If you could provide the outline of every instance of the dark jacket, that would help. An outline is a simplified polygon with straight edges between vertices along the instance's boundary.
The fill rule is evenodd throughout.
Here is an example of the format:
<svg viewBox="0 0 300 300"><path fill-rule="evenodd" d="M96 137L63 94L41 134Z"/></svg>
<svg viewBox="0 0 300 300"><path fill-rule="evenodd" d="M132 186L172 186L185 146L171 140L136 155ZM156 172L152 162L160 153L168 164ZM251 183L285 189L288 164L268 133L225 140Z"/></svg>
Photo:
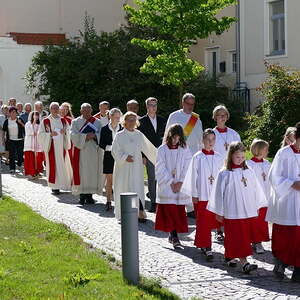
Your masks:
<svg viewBox="0 0 300 300"><path fill-rule="evenodd" d="M16 120L18 128L18 138L20 139L24 139L25 134L25 130L24 126L20 125L17 121L19 119L22 123L23 124L24 124L22 120L18 116ZM9 138L8 121L8 120L9 119L6 119L3 124L3 130L6 134L6 139L8 142Z"/></svg>
<svg viewBox="0 0 300 300"><path fill-rule="evenodd" d="M107 125L102 128L101 131L99 146L104 150L105 150L106 146L111 146L113 141L112 138L112 132L107 123ZM119 125L119 129L118 132L122 130L123 129L122 126Z"/></svg>
<svg viewBox="0 0 300 300"><path fill-rule="evenodd" d="M155 131L151 121L148 115L145 115L139 119L140 125L138 128L157 149L162 143L166 125L166 121L163 117L156 115L157 120L157 130Z"/></svg>

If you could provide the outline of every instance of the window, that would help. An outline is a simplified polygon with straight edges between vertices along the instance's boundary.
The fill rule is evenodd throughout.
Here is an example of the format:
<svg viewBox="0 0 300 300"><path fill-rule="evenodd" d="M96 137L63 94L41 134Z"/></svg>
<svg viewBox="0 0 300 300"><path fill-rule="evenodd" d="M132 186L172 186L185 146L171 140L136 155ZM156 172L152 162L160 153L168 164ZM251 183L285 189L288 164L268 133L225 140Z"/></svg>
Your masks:
<svg viewBox="0 0 300 300"><path fill-rule="evenodd" d="M270 7L270 55L281 55L285 54L285 13L284 0L280 0L278 1L274 1L269 3Z"/></svg>
<svg viewBox="0 0 300 300"><path fill-rule="evenodd" d="M216 77L217 75L220 71L220 51L219 47L216 47L212 48L207 48L205 52L205 63L207 71L212 75L210 76Z"/></svg>
<svg viewBox="0 0 300 300"><path fill-rule="evenodd" d="M232 69L232 73L236 73L237 69L237 55L235 52L231 54Z"/></svg>

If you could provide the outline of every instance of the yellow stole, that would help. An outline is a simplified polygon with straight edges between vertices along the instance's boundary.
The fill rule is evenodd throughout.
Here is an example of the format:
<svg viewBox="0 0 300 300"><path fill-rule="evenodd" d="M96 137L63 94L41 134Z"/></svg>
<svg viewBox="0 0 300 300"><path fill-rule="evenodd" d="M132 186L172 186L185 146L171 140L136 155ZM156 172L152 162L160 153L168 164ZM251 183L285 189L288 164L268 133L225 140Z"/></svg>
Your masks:
<svg viewBox="0 0 300 300"><path fill-rule="evenodd" d="M183 130L184 132L185 141L186 140L187 140L195 126L199 118L199 115L193 112L191 115L191 116L189 120L185 126Z"/></svg>

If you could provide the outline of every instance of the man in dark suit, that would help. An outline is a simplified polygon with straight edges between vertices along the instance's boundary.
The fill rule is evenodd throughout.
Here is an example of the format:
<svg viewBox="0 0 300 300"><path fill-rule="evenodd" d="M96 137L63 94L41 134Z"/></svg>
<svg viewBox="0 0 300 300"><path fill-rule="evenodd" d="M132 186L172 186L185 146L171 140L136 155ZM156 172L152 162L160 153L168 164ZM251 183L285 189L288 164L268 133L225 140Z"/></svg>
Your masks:
<svg viewBox="0 0 300 300"><path fill-rule="evenodd" d="M166 120L162 117L156 114L157 110L157 105L158 101L156 98L150 97L145 101L147 110L147 114L139 119L140 125L139 129L157 149L162 143L163 138L166 124ZM156 212L156 188L155 171L155 167L145 156L144 159L146 162L146 166L148 181L149 197L151 201L151 208L148 210L151 212Z"/></svg>

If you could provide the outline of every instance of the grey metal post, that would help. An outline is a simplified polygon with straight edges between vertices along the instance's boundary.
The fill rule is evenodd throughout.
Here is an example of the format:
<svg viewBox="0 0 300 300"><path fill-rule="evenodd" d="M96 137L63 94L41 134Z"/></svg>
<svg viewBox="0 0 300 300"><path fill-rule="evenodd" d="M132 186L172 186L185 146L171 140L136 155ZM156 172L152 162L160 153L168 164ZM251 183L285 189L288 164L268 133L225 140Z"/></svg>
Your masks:
<svg viewBox="0 0 300 300"><path fill-rule="evenodd" d="M123 276L125 280L132 284L137 285L139 282L139 258L138 235L138 199L136 193L121 193L121 226L122 248L122 264Z"/></svg>

